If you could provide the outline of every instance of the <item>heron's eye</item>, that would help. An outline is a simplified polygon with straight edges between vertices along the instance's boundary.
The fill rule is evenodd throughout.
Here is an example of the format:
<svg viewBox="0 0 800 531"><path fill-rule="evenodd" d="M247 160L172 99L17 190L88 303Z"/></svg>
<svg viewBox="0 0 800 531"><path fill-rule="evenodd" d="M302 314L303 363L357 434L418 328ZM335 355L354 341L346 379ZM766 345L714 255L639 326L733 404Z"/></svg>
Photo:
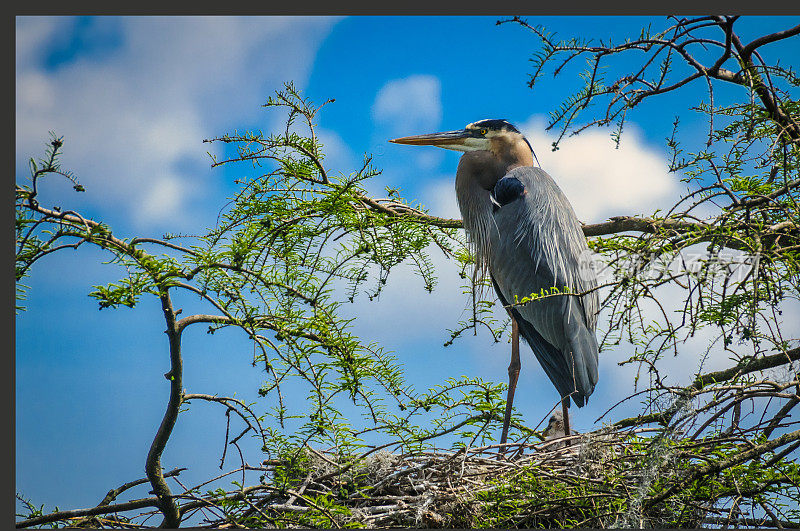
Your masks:
<svg viewBox="0 0 800 531"><path fill-rule="evenodd" d="M481 129L480 132L481 135L484 136L488 133L487 129Z"/></svg>

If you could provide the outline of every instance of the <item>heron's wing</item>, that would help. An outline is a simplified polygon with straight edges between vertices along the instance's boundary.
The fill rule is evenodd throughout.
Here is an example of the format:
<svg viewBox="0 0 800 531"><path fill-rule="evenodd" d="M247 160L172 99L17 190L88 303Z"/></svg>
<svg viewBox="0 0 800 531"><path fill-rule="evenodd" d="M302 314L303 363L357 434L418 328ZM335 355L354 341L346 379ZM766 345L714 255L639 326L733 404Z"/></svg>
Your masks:
<svg viewBox="0 0 800 531"><path fill-rule="evenodd" d="M494 214L495 226L490 229L490 265L496 289L505 305L542 292L549 293L554 286L563 292L565 287L573 293L587 293L581 296L559 295L542 298L513 309L521 331L553 383L563 396L571 393L576 404L580 406L592 392L597 381L598 348L595 333L599 300L594 273L587 267L588 247L580 225L566 197L549 175L539 168L520 167L512 170L497 183L495 197L497 204Z"/></svg>
<svg viewBox="0 0 800 531"><path fill-rule="evenodd" d="M572 393L576 389L571 369L571 362L567 362L567 358L560 351L541 336L531 322L522 317L517 308L512 308L511 312L519 327L522 337L526 340L543 369L562 397L572 394L574 402L581 408L584 404L584 394ZM493 283L501 303L505 306L509 304L496 281L492 276Z"/></svg>

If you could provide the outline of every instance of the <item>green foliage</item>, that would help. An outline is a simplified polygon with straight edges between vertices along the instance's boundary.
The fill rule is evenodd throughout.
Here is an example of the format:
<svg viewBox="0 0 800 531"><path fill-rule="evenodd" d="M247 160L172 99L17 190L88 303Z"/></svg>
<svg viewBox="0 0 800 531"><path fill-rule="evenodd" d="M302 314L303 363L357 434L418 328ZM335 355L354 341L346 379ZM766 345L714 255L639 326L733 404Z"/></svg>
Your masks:
<svg viewBox="0 0 800 531"><path fill-rule="evenodd" d="M257 437L267 458L260 485L190 490L186 500L175 497L148 472L157 499L151 503L166 515L201 499L218 518L209 525L351 527L372 524L454 525L480 527L560 527L749 525L746 514L787 524L799 521L800 479L796 456L800 434L789 416L800 388L795 371L771 380L756 370L787 366L800 352L782 332L778 313L786 302L800 299L800 241L798 203L800 156L799 105L792 89L800 85L791 68L762 64L726 39L694 41L691 33L714 29L731 38L735 17L680 19L663 32L646 31L617 45L578 39L558 40L544 29L513 18L539 39L530 85L540 81L546 65L558 76L579 56L586 59L579 86L551 115L550 127L562 127L558 140L592 126L616 124L611 136L618 144L628 115L644 100L692 83L679 65L700 41L723 53L720 64L702 71L710 96L692 109L709 120L706 144L687 148L678 141L679 118L668 141L672 170L679 173L688 191L669 209L647 218L611 218L625 226L606 230L589 242L611 278L603 287L602 347L629 343L629 363L639 364L635 397L642 401L642 414L586 435L579 448L558 453L555 460L491 454L502 419L504 386L470 377L450 378L424 392L406 382L401 361L384 347L353 334L351 305L379 298L391 272L401 264L413 268L427 293L437 286L430 252L441 252L460 263L464 293L471 298L471 314L454 325L447 346L467 331L486 330L498 342L508 324L494 319L489 279L471 273L474 261L454 220L437 219L390 187L385 199L368 195L367 182L379 174L369 155L351 172L328 169L315 126L319 109L289 83L264 105L286 114L283 132L239 131L208 140L227 155L211 155L213 166L232 165L242 169L238 190L213 227L197 237L119 238L109 226L71 211L45 208L37 200L41 178L56 174L70 180L78 193L84 188L57 163L64 141L53 136L42 161L30 160L30 183L16 185L16 299L25 299L24 278L37 260L59 250L91 244L105 250L123 277L90 292L102 309L158 302L170 336L170 404L162 428L197 398L218 402L245 421L246 429L225 445L234 445L245 434ZM253 342L252 364L264 375L259 404L187 393L181 386L179 337L193 324L239 330ZM675 385L662 370L666 356L685 356L683 345L701 329L711 335L689 387ZM422 504L374 519L364 504L386 502L388 478L392 489ZM469 466L496 468L472 482L473 498L450 484L460 455L462 475L469 454L479 462ZM722 104L714 99L712 82L736 83L748 97ZM607 59L632 52L648 56L640 70L620 72ZM703 375L700 369L711 352L724 353L733 364L725 370ZM686 302L678 311L662 306L659 289L682 288ZM514 414L510 441L545 436L523 425ZM530 305L542 298L576 295L556 287L513 301ZM30 520L72 522L69 517L46 519L43 510L20 497ZM728 250L747 257L743 276L723 260ZM439 488L418 494L419 480L436 468ZM172 308L172 294L182 292L200 301L177 311ZM386 449L388 468L367 461ZM110 521L83 519L80 524L118 525ZM436 498L448 486L452 497Z"/></svg>
<svg viewBox="0 0 800 531"><path fill-rule="evenodd" d="M89 294L98 300L100 309L107 308L115 308L121 305L133 308L143 293L154 293L154 286L152 281L146 273L140 271L132 273L130 277L122 279L119 284L110 283L108 286L96 286L96 290Z"/></svg>
<svg viewBox="0 0 800 531"><path fill-rule="evenodd" d="M441 252L461 258L466 268L471 258L450 219L438 224L392 189L388 199L372 199L365 190L365 182L379 174L368 155L354 172L332 174L324 165L323 147L313 130L317 109L289 84L265 105L287 113L287 129L282 133L243 132L208 140L236 154L222 161L212 157L214 166L244 164L260 173L239 179L240 189L220 216L217 225L198 237L118 238L108 226L72 213L65 216L38 206L30 189L17 187L18 280L38 258L59 246L93 244L111 253L110 263L126 272L120 280L96 287L91 293L101 308L142 305L150 294L167 306L172 291L181 290L200 298L206 308L187 308L182 321L172 315L179 330L196 323L205 323L210 334L223 327L237 327L254 342L253 366L262 369L265 380L259 389L263 414L254 414L268 459L307 445L337 448L341 455L352 455L377 443L417 451L437 445L490 440L501 419L496 411L502 408L502 386L464 377L452 379L424 393L407 384L398 358L377 344L353 335L349 304L378 297L393 268L405 263L416 271L425 290L432 291L437 284L429 252ZM291 385L293 396L305 396L305 400L287 400L282 389ZM277 474L285 484L294 472L291 468ZM489 314L490 304L482 300L479 310ZM60 143L50 156L56 161ZM54 162L46 171L58 170Z"/></svg>
<svg viewBox="0 0 800 531"><path fill-rule="evenodd" d="M311 459L303 447L284 447L277 451L276 461L279 463L273 470L272 483L282 489L298 486L306 476L310 470Z"/></svg>
<svg viewBox="0 0 800 531"><path fill-rule="evenodd" d="M215 165L246 162L264 171L255 178L242 179L242 188L216 228L201 240L190 258L194 282L218 302L228 318L249 333L260 348L253 362L264 367L268 378L259 393L278 402L271 413L282 424L289 418L307 420L288 437L297 444L312 442L344 448L360 446L364 435L382 434L402 438L398 443L448 430L448 424L464 418L472 405L471 399L451 397L452 392L468 387L485 388L483 382L467 380L454 381L436 393L437 399L418 394L406 384L396 357L374 343L365 343L350 333L350 320L342 316L361 293L372 299L379 296L391 270L402 262L413 266L428 291L433 289L436 281L428 254L433 246L451 255L463 252L463 242L454 229L434 227L419 220L422 212L404 202L394 190L388 200L371 200L364 188L365 181L379 174L367 155L361 167L352 173L332 175L323 165L322 147L313 130L317 109L301 97L294 87L289 85L264 105L285 110L289 116L285 133L268 135L256 131L227 135L209 141L235 146L236 158L215 161ZM306 416L288 409L280 387L291 378L305 381L309 410ZM356 426L341 414L341 397L364 410L368 425ZM433 432L414 425L413 419L429 413L438 421Z"/></svg>

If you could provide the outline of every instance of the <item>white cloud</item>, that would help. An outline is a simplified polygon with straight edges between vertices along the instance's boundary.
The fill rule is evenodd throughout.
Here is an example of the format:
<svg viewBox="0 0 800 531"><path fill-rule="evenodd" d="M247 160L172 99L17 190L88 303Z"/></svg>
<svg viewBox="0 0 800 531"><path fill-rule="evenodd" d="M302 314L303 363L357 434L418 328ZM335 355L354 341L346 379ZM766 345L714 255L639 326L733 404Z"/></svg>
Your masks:
<svg viewBox="0 0 800 531"><path fill-rule="evenodd" d="M441 177L429 179L420 194L420 199L428 209L430 214L441 217L460 219L461 216L456 198L454 178L446 175Z"/></svg>
<svg viewBox="0 0 800 531"><path fill-rule="evenodd" d="M191 197L185 196L188 190L190 194L192 189L186 181L174 175L168 175L153 181L142 198L140 209L135 212L135 221L141 224L146 224L148 220L161 219L168 220L172 218L171 213L175 213L176 208L185 200Z"/></svg>
<svg viewBox="0 0 800 531"><path fill-rule="evenodd" d="M51 112L55 104L57 95L55 87L49 78L41 72L37 71L32 71L23 76L17 78L17 112L24 115L36 110L38 106L40 111ZM28 126L29 124L23 122L22 126Z"/></svg>
<svg viewBox="0 0 800 531"><path fill-rule="evenodd" d="M615 215L651 214L655 209L667 207L677 198L680 188L677 175L667 172L667 161L656 148L647 144L637 127L632 124L625 129L619 149L614 149L614 144L607 131L596 129L587 130L576 136L565 138L556 152L551 151L551 145L557 136L545 131L545 119L535 114L520 127L532 145L542 166L556 181L570 200L579 218L584 222L599 222Z"/></svg>
<svg viewBox="0 0 800 531"><path fill-rule="evenodd" d="M440 149L428 149L426 150L414 150L413 152L416 165L423 170L431 170L436 168L444 158L445 154L444 150Z"/></svg>
<svg viewBox="0 0 800 531"><path fill-rule="evenodd" d="M17 69L33 60L38 56L42 54L45 48L52 40L58 36L60 23L59 19L52 17L16 17L16 47L15 52Z"/></svg>
<svg viewBox="0 0 800 531"><path fill-rule="evenodd" d="M344 141L336 132L328 129L316 128L315 132L319 140L323 146L322 150L325 155L324 166L328 172L332 172L336 174L342 173L347 175L351 172L356 170L354 156L348 145Z"/></svg>
<svg viewBox="0 0 800 531"><path fill-rule="evenodd" d="M119 30L118 47L105 54L89 54L68 59L56 68L44 68L45 58L55 45L54 40L76 30L71 18L17 19L16 126L18 168L31 156L39 156L51 130L66 138L62 165L74 171L103 215L124 215L141 228L152 228L169 219L172 231L193 226L192 216L202 208L199 201L210 200L210 188L195 174L189 174L187 168L209 168L204 140L240 126L257 125L259 105L282 82L292 80L301 87L308 78L316 50L332 26L333 19L317 17L126 17L113 19ZM105 24L101 18L92 23Z"/></svg>
<svg viewBox="0 0 800 531"><path fill-rule="evenodd" d="M388 125L392 135L407 135L428 132L438 127L442 119L441 84L438 78L430 75L413 75L408 77L387 82L378 92L372 107L372 116L375 121L383 125Z"/></svg>
<svg viewBox="0 0 800 531"><path fill-rule="evenodd" d="M422 279L411 265L404 264L393 270L377 301L369 302L361 301L360 305L353 309L358 310L357 328L364 332L365 337L379 340L390 349L401 343L421 338L431 341L433 345L441 345L447 337L444 329L454 327L468 300L461 287L464 281L458 276L458 267L454 260L446 258L440 250L433 245L426 249L434 266L438 282L433 293L426 293ZM363 287L369 291L374 288L374 284L368 284ZM415 337L410 331L419 331L419 337Z"/></svg>

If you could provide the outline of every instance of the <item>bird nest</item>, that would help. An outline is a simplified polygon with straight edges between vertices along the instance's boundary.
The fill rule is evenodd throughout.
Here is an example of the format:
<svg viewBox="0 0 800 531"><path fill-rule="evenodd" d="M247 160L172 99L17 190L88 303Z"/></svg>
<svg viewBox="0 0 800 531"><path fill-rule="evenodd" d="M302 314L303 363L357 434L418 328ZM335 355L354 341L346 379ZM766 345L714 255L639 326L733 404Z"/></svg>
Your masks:
<svg viewBox="0 0 800 531"><path fill-rule="evenodd" d="M256 525L262 527L558 527L567 526L602 527L623 523L639 526L647 519L659 518L662 510L657 507L641 510L642 504L631 503L631 486L653 480L657 475L653 468L648 469L637 457L644 455L642 440L632 432L622 433L603 430L589 434L564 436L534 444L520 443L445 451L420 451L397 454L379 449L358 458L343 458L305 446L282 458L264 461L261 489L253 489L246 509L235 519L238 525ZM659 459L655 469L663 470L669 460ZM226 527L225 520L210 523L217 527ZM635 515L629 514L632 507L636 508Z"/></svg>

